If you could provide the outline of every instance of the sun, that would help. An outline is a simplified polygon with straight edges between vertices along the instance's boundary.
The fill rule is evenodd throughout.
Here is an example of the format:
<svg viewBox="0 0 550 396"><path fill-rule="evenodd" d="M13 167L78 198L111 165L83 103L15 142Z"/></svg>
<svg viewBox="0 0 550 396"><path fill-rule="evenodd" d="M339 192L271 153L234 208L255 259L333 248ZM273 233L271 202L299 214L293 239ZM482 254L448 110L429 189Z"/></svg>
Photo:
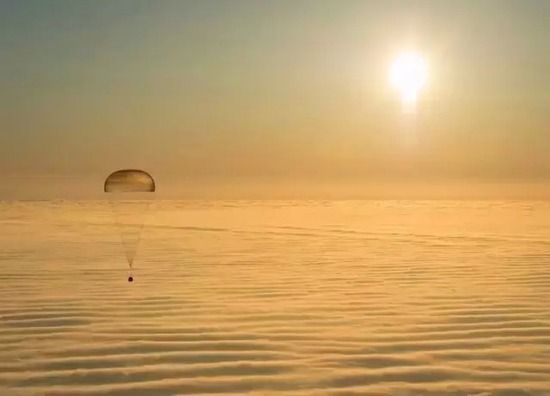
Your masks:
<svg viewBox="0 0 550 396"><path fill-rule="evenodd" d="M391 85L399 92L404 106L412 106L417 102L419 93L424 87L426 83L428 75L428 70L426 60L420 55L413 52L404 52L395 59L390 68L389 76Z"/></svg>

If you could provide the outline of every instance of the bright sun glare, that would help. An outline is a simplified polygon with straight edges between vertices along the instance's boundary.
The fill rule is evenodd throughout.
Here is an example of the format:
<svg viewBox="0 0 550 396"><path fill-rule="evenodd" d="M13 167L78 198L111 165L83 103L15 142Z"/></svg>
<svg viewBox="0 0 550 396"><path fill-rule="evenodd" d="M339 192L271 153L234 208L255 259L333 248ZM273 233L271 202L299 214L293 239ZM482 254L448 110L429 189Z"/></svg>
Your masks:
<svg viewBox="0 0 550 396"><path fill-rule="evenodd" d="M417 100L419 93L425 85L427 78L427 66L426 62L418 53L408 52L399 55L394 61L390 69L390 81L392 85L400 94L403 105L406 107L414 106Z"/></svg>

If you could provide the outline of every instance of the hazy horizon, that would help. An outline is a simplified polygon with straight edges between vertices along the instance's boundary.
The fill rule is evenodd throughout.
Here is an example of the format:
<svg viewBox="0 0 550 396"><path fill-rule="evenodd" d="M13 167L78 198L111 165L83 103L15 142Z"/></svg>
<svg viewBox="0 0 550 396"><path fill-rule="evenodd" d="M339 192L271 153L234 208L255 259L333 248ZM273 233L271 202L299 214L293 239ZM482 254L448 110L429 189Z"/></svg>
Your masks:
<svg viewBox="0 0 550 396"><path fill-rule="evenodd" d="M548 200L550 196L550 184L543 182L512 181L508 182L496 181L475 182L466 180L458 180L453 182L438 180L430 182L392 181L377 181L369 180L362 183L358 182L297 179L291 180L263 180L240 178L180 180L176 178L156 178L158 189L155 196L157 200L336 200L492 200ZM77 177L18 177L8 178L8 182L0 187L0 201L35 200L102 200L107 198L101 187L106 176L99 175L82 179Z"/></svg>

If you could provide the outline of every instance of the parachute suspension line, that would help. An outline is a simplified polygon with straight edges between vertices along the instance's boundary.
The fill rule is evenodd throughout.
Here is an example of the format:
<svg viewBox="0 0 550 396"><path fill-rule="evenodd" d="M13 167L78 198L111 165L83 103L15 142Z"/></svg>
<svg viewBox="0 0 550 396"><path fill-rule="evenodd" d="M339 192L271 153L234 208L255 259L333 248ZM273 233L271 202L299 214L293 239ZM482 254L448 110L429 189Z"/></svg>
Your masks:
<svg viewBox="0 0 550 396"><path fill-rule="evenodd" d="M118 229L122 247L125 254L130 272L133 272L133 266L139 245L141 241L147 214L151 205L151 200L133 200L117 199L119 194L113 194L113 198L110 203L114 217L114 222Z"/></svg>

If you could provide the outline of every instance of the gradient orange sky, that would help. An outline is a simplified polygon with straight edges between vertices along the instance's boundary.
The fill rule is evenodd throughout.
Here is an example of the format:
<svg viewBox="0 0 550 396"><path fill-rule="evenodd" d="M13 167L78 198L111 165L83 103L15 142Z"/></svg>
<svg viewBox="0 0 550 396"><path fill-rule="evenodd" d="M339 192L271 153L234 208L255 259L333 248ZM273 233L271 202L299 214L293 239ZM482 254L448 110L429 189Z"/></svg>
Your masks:
<svg viewBox="0 0 550 396"><path fill-rule="evenodd" d="M160 191L175 197L440 197L487 196L548 197L550 189L550 2L546 1L144 1L1 1L0 6L0 168L6 182L0 189L0 198L91 197L101 193L103 178L117 168L144 168L156 177ZM390 64L400 51L417 50L429 63L428 85L421 95L416 115L405 115L387 77Z"/></svg>

